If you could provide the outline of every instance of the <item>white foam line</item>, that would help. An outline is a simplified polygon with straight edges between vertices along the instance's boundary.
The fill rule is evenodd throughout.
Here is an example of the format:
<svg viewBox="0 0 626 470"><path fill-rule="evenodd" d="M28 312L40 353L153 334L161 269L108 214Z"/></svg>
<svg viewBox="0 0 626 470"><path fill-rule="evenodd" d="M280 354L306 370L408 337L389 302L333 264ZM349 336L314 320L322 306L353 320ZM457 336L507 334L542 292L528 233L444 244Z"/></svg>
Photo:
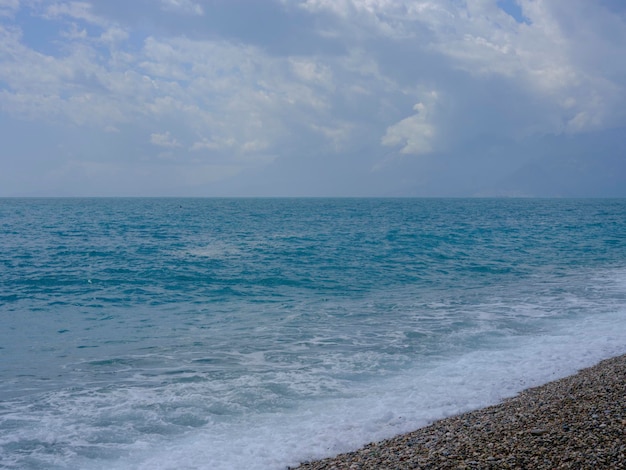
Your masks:
<svg viewBox="0 0 626 470"><path fill-rule="evenodd" d="M283 469L300 461L325 457L357 448L369 442L386 438L424 426L433 420L496 403L526 388L564 377L608 357L626 353L626 310L610 314L593 316L570 323L565 322L546 336L511 338L509 346L499 350L480 350L433 364L417 367L393 378L355 391L352 399L339 399L305 403L303 407L288 414L258 416L249 422L244 421L207 428L195 435L169 444L167 449L151 449L148 455L134 455L132 461L120 462L120 468L159 469L202 469L225 470L243 468L254 470Z"/></svg>

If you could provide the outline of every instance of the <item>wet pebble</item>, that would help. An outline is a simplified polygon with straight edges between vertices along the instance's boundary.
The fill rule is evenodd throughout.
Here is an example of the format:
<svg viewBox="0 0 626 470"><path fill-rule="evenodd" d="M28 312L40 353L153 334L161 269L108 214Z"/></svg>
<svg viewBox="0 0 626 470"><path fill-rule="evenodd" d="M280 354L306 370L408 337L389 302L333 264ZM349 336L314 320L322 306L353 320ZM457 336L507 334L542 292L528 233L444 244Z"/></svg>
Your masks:
<svg viewBox="0 0 626 470"><path fill-rule="evenodd" d="M626 356L619 356L602 362L575 375L524 391L517 396L498 405L442 420L411 433L369 445L363 449L327 459L302 464L297 470L458 469L531 469L543 470L564 468L579 469L626 469Z"/></svg>

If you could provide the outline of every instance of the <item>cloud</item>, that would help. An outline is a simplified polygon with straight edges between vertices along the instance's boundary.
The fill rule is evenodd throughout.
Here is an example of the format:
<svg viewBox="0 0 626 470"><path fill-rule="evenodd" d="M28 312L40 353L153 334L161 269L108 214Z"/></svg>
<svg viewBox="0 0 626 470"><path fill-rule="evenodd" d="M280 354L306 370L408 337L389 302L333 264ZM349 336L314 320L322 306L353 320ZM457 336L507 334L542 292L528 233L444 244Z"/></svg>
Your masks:
<svg viewBox="0 0 626 470"><path fill-rule="evenodd" d="M304 81L320 85L330 89L333 87L332 80L332 71L328 65L318 63L314 61L300 58L292 58L289 59L292 70L297 77Z"/></svg>
<svg viewBox="0 0 626 470"><path fill-rule="evenodd" d="M150 142L154 145L167 148L174 148L181 147L181 144L173 137L171 135L169 131L160 134L158 133L152 133L150 137Z"/></svg>
<svg viewBox="0 0 626 470"><path fill-rule="evenodd" d="M329 144L329 146L334 152L338 153L344 150L348 144L352 133L355 127L351 123L343 122L337 122L334 127L315 124L311 125L312 130L322 135Z"/></svg>
<svg viewBox="0 0 626 470"><path fill-rule="evenodd" d="M386 146L402 146L400 153L419 155L429 153L433 150L433 141L435 137L435 127L431 122L430 118L436 105L437 96L437 92L431 92L428 97L429 99L427 104L420 102L414 105L413 109L416 113L387 128L385 135L382 138L381 143Z"/></svg>
<svg viewBox="0 0 626 470"><path fill-rule="evenodd" d="M191 147L191 150L194 151L211 150L209 151L220 150L226 148L233 147L236 142L233 138L218 140L210 140L204 137L202 140L194 142Z"/></svg>
<svg viewBox="0 0 626 470"><path fill-rule="evenodd" d="M164 11L173 12L184 14L196 15L201 16L205 13L201 5L191 0L161 0L161 7Z"/></svg>
<svg viewBox="0 0 626 470"><path fill-rule="evenodd" d="M64 17L68 17L73 19L82 20L89 23L103 27L107 26L108 22L103 18L94 14L92 5L87 2L74 1L70 2L58 2L48 6L45 10L44 17L51 19Z"/></svg>
<svg viewBox="0 0 626 470"><path fill-rule="evenodd" d="M294 117L311 128L327 126L328 121L350 110L347 106L342 110L330 105L340 92L346 99L361 100L368 95L373 99L395 106L397 115L403 114L398 99L419 98L418 93L407 93L404 80L398 80L396 70L380 67L385 58L366 50L367 39L360 40L341 57L272 57L254 46L223 41L147 37L141 50L130 53L118 50L130 37L126 30L95 14L85 1L52 5L46 10L50 19L66 16L107 27L100 37L109 44L109 50L101 51L83 44L70 56L63 58L30 56L31 61L23 68L43 68L58 74L53 95L61 97L55 112L74 116L74 121L89 122L95 118L90 110L80 117L79 102L108 101L101 109L119 110L111 119L113 124L126 116L147 114L157 117L172 113L192 125L197 133L206 135L206 129L216 127L221 140L236 139L242 143L259 138L250 134L263 127L274 131L274 139L291 127L282 118L287 106ZM531 36L537 31L523 32L542 23L520 24L496 7L468 7L465 12L445 2L436 6L423 2L404 5L380 1L373 2L307 2L303 5L311 11L329 10L342 21L351 25L349 30L365 30L370 32L355 37L388 36L378 24L401 25L416 36L403 38L407 45L413 44L423 29L437 33L431 43L415 44L414 51L419 61L434 50L453 59L448 68L424 74L451 74L450 68L463 70L472 75L496 75L512 81L526 80L520 85L555 94L553 112L558 112L562 102L570 102L562 118L552 120L563 129L581 129L601 122L602 105L607 99L597 93L593 108L582 109L583 103L590 103L573 94L560 91L580 80L566 65L557 66L555 60L523 59L538 56L540 51L514 44L515 38ZM379 138L388 144L410 128L420 126L420 148L431 148L433 134L442 132L431 119L427 124L424 112L387 123ZM61 96L73 93L73 78L81 76L86 71L103 86L102 92L76 99L72 106ZM496 34L495 20L503 22L507 29ZM411 153L418 147L414 138L404 151ZM169 2L170 7L186 7L183 2ZM448 96L455 100L455 90L445 90ZM420 76L413 76L414 86L419 84ZM235 121L244 122L242 130L235 125ZM453 32L448 31L451 20L455 25ZM30 52L21 45L27 58ZM338 76L344 85L337 86ZM22 93L25 101L29 93Z"/></svg>
<svg viewBox="0 0 626 470"><path fill-rule="evenodd" d="M124 29L116 25L114 25L107 28L101 35L99 39L103 43L112 45L115 44L122 43L129 39L129 33Z"/></svg>
<svg viewBox="0 0 626 470"><path fill-rule="evenodd" d="M626 29L623 18L579 0L568 3L535 1L528 0L519 2L524 21L518 21L493 1L472 2L462 5L452 1L430 2L388 2L383 0L330 2L323 0L308 0L302 5L309 10L330 12L340 19L336 34L340 36L342 30L350 31L352 37L389 37L401 43L413 44L414 58L404 60L418 61L431 52L449 58L446 69L435 71L439 76L451 76L454 70L461 70L470 76L465 79L481 81L493 77L510 82L519 95L532 95L550 105L548 111L554 118L545 120L544 132L577 132L602 128L608 115L618 112L623 102L624 53L619 44L626 42ZM602 64L586 64L599 56L592 51L602 51ZM384 71L389 83L393 83L393 71ZM528 129L537 132L535 120L527 123ZM375 64L377 57L367 54L367 60ZM617 79L607 81L607 71ZM455 90L445 90L454 100ZM423 79L432 74L428 71L423 71ZM419 83L420 77L413 75L414 80ZM411 123L405 121L401 127L406 127ZM590 14L595 21L589 25ZM576 105L563 106L566 101ZM356 35L351 32L356 29L361 33Z"/></svg>
<svg viewBox="0 0 626 470"><path fill-rule="evenodd" d="M554 117L553 126L545 128L543 132L581 131L597 129L602 126L606 115L614 112L613 108L617 102L623 103L623 83L607 81L607 70L617 69L623 78L623 52L615 50L619 42L626 41L626 23L598 8L589 8L587 2L574 0L565 7L563 2L519 1L523 14L530 22L518 22L504 14L491 2L469 3L464 16L460 16L452 33L447 29L435 29L439 39L432 47L452 59L454 66L474 76L499 76L514 83L517 87L549 103ZM609 55L601 68L584 63L594 56L594 50ZM597 21L588 22L590 13L597 17ZM610 37L604 26L609 25Z"/></svg>
<svg viewBox="0 0 626 470"><path fill-rule="evenodd" d="M0 0L0 17L6 16L7 17L12 17L16 13L20 6L20 0Z"/></svg>
<svg viewBox="0 0 626 470"><path fill-rule="evenodd" d="M435 168L434 160L442 159L442 168L477 164L478 155L490 155L496 150L547 135L569 137L626 125L626 15L620 3L605 1L591 4L585 0L456 1L316 0L258 2L253 4L176 0L20 2L16 0L0 0L0 119L65 129L77 151L87 133L125 156L125 165L160 165L157 147L186 168L221 165L220 177L229 178L264 167L279 181L289 180L292 174L347 175L384 167L375 177L389 179L376 184L390 187L398 177L422 179ZM523 152L502 150L502 160L523 159ZM373 187L372 182L346 181L346 185ZM167 174L156 167L150 167L154 175Z"/></svg>

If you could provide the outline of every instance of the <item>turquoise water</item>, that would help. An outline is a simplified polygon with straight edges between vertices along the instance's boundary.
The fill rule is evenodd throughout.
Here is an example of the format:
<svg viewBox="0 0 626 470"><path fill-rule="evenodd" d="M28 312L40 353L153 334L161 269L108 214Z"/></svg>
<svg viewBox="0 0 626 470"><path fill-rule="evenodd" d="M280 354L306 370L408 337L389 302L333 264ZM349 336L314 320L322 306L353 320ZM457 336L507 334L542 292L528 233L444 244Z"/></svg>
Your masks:
<svg viewBox="0 0 626 470"><path fill-rule="evenodd" d="M308 459L330 455L427 424L431 420L498 401L524 388L566 375L601 359L626 352L626 200L392 199L0 199L0 467L25 469L126 468L282 469Z"/></svg>

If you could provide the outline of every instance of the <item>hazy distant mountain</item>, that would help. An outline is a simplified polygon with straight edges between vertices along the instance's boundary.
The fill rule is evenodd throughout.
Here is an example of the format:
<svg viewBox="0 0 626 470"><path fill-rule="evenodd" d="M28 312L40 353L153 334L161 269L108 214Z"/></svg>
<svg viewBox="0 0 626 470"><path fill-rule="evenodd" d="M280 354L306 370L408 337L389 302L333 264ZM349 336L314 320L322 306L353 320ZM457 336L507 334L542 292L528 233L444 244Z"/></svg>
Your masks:
<svg viewBox="0 0 626 470"><path fill-rule="evenodd" d="M533 153L536 149L537 154L521 167L499 181L478 191L475 195L484 196L576 197L626 197L626 129L622 128L603 132L579 135L565 139L550 137L543 138L528 150Z"/></svg>

